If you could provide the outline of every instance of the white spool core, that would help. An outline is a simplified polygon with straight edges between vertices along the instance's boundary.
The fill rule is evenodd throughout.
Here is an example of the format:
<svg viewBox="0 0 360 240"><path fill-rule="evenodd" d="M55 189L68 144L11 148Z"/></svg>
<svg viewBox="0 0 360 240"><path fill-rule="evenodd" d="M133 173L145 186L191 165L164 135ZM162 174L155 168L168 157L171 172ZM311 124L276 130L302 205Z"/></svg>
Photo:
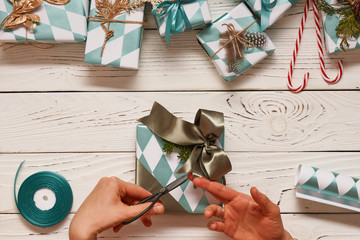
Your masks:
<svg viewBox="0 0 360 240"><path fill-rule="evenodd" d="M51 190L47 188L41 188L35 192L33 199L35 203L36 207L43 211L48 210L49 210L55 206L56 200L55 193Z"/></svg>

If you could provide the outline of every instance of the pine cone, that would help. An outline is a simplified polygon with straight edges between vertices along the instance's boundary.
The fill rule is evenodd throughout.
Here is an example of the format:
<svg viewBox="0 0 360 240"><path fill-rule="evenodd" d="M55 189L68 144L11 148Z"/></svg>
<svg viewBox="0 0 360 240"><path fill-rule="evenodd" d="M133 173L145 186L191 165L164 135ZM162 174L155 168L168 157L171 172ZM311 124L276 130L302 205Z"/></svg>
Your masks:
<svg viewBox="0 0 360 240"><path fill-rule="evenodd" d="M351 3L352 9L357 19L360 20L360 0L349 0L350 5Z"/></svg>
<svg viewBox="0 0 360 240"><path fill-rule="evenodd" d="M254 47L261 47L265 45L266 45L266 37L264 33L251 33L245 32L244 37L247 40L251 42L256 46Z"/></svg>

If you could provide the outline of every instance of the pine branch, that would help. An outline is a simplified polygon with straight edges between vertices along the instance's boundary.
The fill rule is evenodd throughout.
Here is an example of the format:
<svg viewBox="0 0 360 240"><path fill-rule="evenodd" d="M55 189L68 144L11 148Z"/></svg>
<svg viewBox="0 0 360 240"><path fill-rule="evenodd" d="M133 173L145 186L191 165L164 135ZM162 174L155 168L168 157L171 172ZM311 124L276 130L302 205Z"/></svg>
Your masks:
<svg viewBox="0 0 360 240"><path fill-rule="evenodd" d="M352 8L350 4L346 1L342 2L344 3L339 3L340 7L334 7L330 4L328 3L324 0L316 0L316 2L318 6L319 9L321 10L325 13L331 15L335 14L339 14L341 16L347 16L352 13Z"/></svg>
<svg viewBox="0 0 360 240"><path fill-rule="evenodd" d="M163 149L166 154L171 154L174 150L174 148L179 149L179 153L177 157L182 160L186 162L189 158L194 147L193 145L184 146L169 142L163 139L164 143Z"/></svg>
<svg viewBox="0 0 360 240"><path fill-rule="evenodd" d="M353 12L352 14L340 20L339 25L336 27L337 35L342 36L343 38L340 44L340 48L345 51L349 46L348 39L349 38L353 38L357 37L360 33L360 24L356 18L355 14Z"/></svg>

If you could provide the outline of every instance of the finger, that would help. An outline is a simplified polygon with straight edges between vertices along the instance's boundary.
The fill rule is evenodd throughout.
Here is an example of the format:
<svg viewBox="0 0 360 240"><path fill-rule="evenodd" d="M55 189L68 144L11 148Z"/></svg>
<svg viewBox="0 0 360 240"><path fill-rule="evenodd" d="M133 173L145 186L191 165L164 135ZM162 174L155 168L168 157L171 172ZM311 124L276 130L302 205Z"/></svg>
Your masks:
<svg viewBox="0 0 360 240"><path fill-rule="evenodd" d="M123 225L118 225L114 227L113 226L113 230L115 233L119 232Z"/></svg>
<svg viewBox="0 0 360 240"><path fill-rule="evenodd" d="M208 224L208 228L213 231L222 232L226 231L225 230L225 223L221 221L210 221Z"/></svg>
<svg viewBox="0 0 360 240"><path fill-rule="evenodd" d="M158 203L158 201L146 214L146 216L157 215L163 214L165 211L164 205L162 203Z"/></svg>
<svg viewBox="0 0 360 240"><path fill-rule="evenodd" d="M129 206L127 207L125 213L123 209L122 210L124 220L128 220L135 217L144 211L151 203L144 203L142 204ZM155 215L162 214L164 211L164 207L162 204L158 203L157 203L145 214L150 215Z"/></svg>
<svg viewBox="0 0 360 240"><path fill-rule="evenodd" d="M141 200L151 195L151 193L139 186L138 185L126 182L123 181L116 177L112 177L110 178L114 180L117 182L121 195L122 198L127 197L127 198L131 198L139 200Z"/></svg>
<svg viewBox="0 0 360 240"><path fill-rule="evenodd" d="M199 178L199 177L193 179L193 183L194 185L203 189L207 191L220 201L224 203L227 203L236 197L240 196L244 196L249 197L246 195L238 192L228 187L227 187L220 183L211 181L203 177Z"/></svg>
<svg viewBox="0 0 360 240"><path fill-rule="evenodd" d="M260 192L257 188L253 187L252 187L250 191L251 195L254 200L260 207L264 214L272 215L271 214L279 215L280 213L279 207L275 204L264 194Z"/></svg>
<svg viewBox="0 0 360 240"><path fill-rule="evenodd" d="M224 216L223 212L223 208L217 205L213 204L205 208L204 213L204 214L206 218L210 218L214 216L216 217L223 218Z"/></svg>
<svg viewBox="0 0 360 240"><path fill-rule="evenodd" d="M142 222L145 227L151 227L152 223L150 216L143 216L140 218Z"/></svg>

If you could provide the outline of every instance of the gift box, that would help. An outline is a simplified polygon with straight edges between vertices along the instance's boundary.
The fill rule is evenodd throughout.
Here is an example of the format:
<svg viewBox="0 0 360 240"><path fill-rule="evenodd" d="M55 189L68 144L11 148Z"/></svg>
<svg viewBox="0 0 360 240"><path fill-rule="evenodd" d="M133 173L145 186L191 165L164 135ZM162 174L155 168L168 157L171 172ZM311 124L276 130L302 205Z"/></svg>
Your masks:
<svg viewBox="0 0 360 240"><path fill-rule="evenodd" d="M38 23L35 29L26 28L24 24L19 24L19 26L7 29L0 29L0 41L9 42L81 42L86 40L87 30L87 16L89 5L88 0L71 0L67 3L63 5L56 5L44 0L41 4L41 0L38 6L32 10L25 13L27 16L31 16ZM8 20L7 16L11 15L13 11L13 3L8 0L0 0L0 22L3 21L4 26ZM27 3L24 1L20 3Z"/></svg>
<svg viewBox="0 0 360 240"><path fill-rule="evenodd" d="M136 183L151 192L158 192L163 188L184 174L192 172L194 176L203 176L211 180L225 184L224 175L231 170L231 162L223 150L224 142L224 115L218 112L200 109L197 113L193 124L177 118L169 112L161 105L155 102L149 115L138 120L142 123L137 126L136 137ZM176 212L203 213L204 209L210 204L221 204L211 194L199 188L194 188L192 181L187 181L181 185L162 197L161 200L164 205L166 210Z"/></svg>
<svg viewBox="0 0 360 240"><path fill-rule="evenodd" d="M176 179L175 173L184 165L184 162L178 158L178 151L175 151L170 154L165 153L163 149L164 145L164 140L155 134L144 125L142 124L138 124L136 132L136 184L151 192L156 192ZM211 204L221 204L212 195L199 188L195 188L191 181L187 181L179 187L173 190L161 198L166 210L172 212L203 213L206 207ZM224 136L223 134L215 144L223 148L224 144ZM150 176L151 181L148 180Z"/></svg>
<svg viewBox="0 0 360 240"><path fill-rule="evenodd" d="M136 1L132 1L122 13L115 16L109 23L102 18L97 12L96 1L109 1L107 0L92 0L90 8L88 28L88 35L86 43L84 62L97 65L104 65L128 69L137 70L139 67L139 62L143 28L144 7L143 3Z"/></svg>
<svg viewBox="0 0 360 240"><path fill-rule="evenodd" d="M298 2L298 0L244 0L244 1L251 10L259 17L261 24L261 30L264 31L264 30L272 25L283 16L285 12Z"/></svg>
<svg viewBox="0 0 360 240"><path fill-rule="evenodd" d="M178 34L182 32L190 30L204 25L211 22L212 20L207 0L189 0L183 1L175 0L173 1L152 1L153 8L152 12L155 17L155 19L160 36L165 37L166 41L170 44L170 35Z"/></svg>
<svg viewBox="0 0 360 240"><path fill-rule="evenodd" d="M332 15L321 12L322 23L323 25L324 38L326 49L328 53L334 53L343 51L341 47L341 44L343 37L337 35L336 27L339 25L341 18L338 14L332 14ZM350 50L358 48L360 48L360 35L359 35L355 38L352 37L347 40L349 44L349 45L346 49L346 50ZM335 8L340 7L337 0L325 0L326 3L330 4ZM360 24L360 20L357 20L359 24Z"/></svg>
<svg viewBox="0 0 360 240"><path fill-rule="evenodd" d="M243 2L236 7L232 9L229 13L225 14L216 20L210 25L198 33L197 36L199 42L207 53L221 76L223 78L227 81L231 81L239 75L260 61L274 51L275 47L267 35L262 32L259 24L251 12Z"/></svg>

